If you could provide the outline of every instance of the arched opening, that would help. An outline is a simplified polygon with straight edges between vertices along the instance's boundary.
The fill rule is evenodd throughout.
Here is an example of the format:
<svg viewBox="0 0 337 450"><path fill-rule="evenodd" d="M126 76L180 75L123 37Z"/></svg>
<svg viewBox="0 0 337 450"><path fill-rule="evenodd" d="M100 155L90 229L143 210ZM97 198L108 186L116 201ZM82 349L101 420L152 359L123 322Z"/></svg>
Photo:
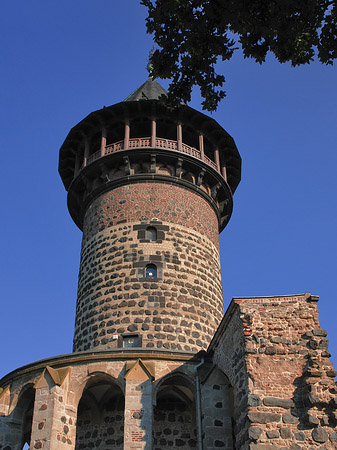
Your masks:
<svg viewBox="0 0 337 450"><path fill-rule="evenodd" d="M157 278L157 268L155 264L147 264L145 270L145 278Z"/></svg>
<svg viewBox="0 0 337 450"><path fill-rule="evenodd" d="M82 450L93 448L103 449L110 448L117 450L123 450L124 434L124 395L118 385L103 375L102 377L96 377L88 382L82 396L78 406L76 432L76 439L75 450Z"/></svg>
<svg viewBox="0 0 337 450"><path fill-rule="evenodd" d="M28 385L30 386L25 387L20 395L16 406L13 412L13 422L17 424L21 424L21 428L20 433L20 437L18 437L17 442L21 441L22 449L29 448L31 437L33 416L35 397L35 390L32 385Z"/></svg>
<svg viewBox="0 0 337 450"><path fill-rule="evenodd" d="M140 117L132 120L130 124L130 138L141 138L150 137L151 135L151 120L145 117Z"/></svg>
<svg viewBox="0 0 337 450"><path fill-rule="evenodd" d="M145 232L145 238L146 240L155 241L157 240L157 231L155 227L151 226L148 226Z"/></svg>
<svg viewBox="0 0 337 450"><path fill-rule="evenodd" d="M216 367L209 367L207 378L201 381L202 414L207 410L207 414L203 414L203 419L202 423L204 448L222 447L228 449L234 449L233 432L233 394L231 385L226 375Z"/></svg>
<svg viewBox="0 0 337 450"><path fill-rule="evenodd" d="M196 414L195 398L191 388L192 384L191 381L180 375L176 375L169 378L159 386L156 397L156 405L154 409L153 434L153 450L168 450L174 448L180 448L183 450L192 449L196 449L197 445Z"/></svg>
<svg viewBox="0 0 337 450"><path fill-rule="evenodd" d="M158 138L162 138L177 141L177 124L172 121L168 119L167 119L160 118L156 120L156 134Z"/></svg>
<svg viewBox="0 0 337 450"><path fill-rule="evenodd" d="M120 141L124 139L125 127L125 123L123 122L116 122L112 124L114 125L108 127L107 130L107 146Z"/></svg>
<svg viewBox="0 0 337 450"><path fill-rule="evenodd" d="M198 149L199 147L199 134L193 128L188 125L184 125L182 135L183 133L183 142L189 146Z"/></svg>
<svg viewBox="0 0 337 450"><path fill-rule="evenodd" d="M89 144L89 157L93 155L100 150L101 144L101 131L100 131L98 132L97 132L90 137Z"/></svg>

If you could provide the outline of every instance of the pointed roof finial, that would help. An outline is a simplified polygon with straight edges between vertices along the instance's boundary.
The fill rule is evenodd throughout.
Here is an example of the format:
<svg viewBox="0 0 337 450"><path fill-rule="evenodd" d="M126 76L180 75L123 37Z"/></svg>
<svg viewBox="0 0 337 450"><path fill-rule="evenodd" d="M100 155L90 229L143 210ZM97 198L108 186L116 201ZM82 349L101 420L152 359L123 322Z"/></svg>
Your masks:
<svg viewBox="0 0 337 450"><path fill-rule="evenodd" d="M153 45L151 50L150 50L148 58L148 62L147 67L146 67L149 74L149 78L153 78L151 79L154 80L154 77L152 73L153 71L153 64L151 62L152 57L155 51L155 46Z"/></svg>

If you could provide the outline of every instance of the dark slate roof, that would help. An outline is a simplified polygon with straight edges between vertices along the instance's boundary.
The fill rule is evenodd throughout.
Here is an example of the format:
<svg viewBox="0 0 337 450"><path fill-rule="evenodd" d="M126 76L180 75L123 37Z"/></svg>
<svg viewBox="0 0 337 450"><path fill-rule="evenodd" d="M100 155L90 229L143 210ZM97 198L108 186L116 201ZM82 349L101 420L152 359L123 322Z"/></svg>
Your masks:
<svg viewBox="0 0 337 450"><path fill-rule="evenodd" d="M162 95L167 95L167 91L155 80L150 77L145 83L144 83L136 90L123 101L127 101L150 100L157 100Z"/></svg>

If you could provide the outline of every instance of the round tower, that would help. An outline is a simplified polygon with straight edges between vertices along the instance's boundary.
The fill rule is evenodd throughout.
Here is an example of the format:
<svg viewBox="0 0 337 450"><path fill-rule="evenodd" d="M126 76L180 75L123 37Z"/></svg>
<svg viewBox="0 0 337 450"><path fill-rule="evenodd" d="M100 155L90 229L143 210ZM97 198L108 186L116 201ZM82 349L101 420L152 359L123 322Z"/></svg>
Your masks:
<svg viewBox="0 0 337 450"><path fill-rule="evenodd" d="M93 112L71 130L60 150L59 171L68 193L68 208L73 219L83 232L73 351L98 350L132 347L189 351L196 352L207 347L223 315L223 308L218 235L229 221L232 210L232 195L240 180L241 160L233 139L216 121L185 105L173 110L168 110L158 98L166 92L156 81L150 78L123 102Z"/></svg>

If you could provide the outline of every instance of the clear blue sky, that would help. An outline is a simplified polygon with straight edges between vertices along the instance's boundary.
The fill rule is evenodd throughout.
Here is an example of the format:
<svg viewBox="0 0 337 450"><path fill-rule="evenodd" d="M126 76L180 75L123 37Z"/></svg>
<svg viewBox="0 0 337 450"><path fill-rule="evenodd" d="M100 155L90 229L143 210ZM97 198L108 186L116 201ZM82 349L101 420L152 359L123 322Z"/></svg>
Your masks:
<svg viewBox="0 0 337 450"><path fill-rule="evenodd" d="M0 376L22 365L47 357L71 352L81 237L81 233L72 222L67 212L65 191L58 175L58 151L70 128L92 111L121 101L147 79L146 64L152 40L145 30L146 9L136 0L117 1L111 0L80 1L58 0L2 0L0 7L0 89L1 95L0 128L1 163L0 167L1 201L1 357ZM271 58L261 66L238 55L218 68L226 74L228 96L213 116L235 139L243 160L242 181L234 197L234 211L230 223L221 236L222 266L225 309L233 296L283 295L307 292L320 296L319 303L321 326L327 330L334 363L337 368L336 230L337 226L336 198L337 190L337 70L315 62L309 66L293 69L288 64L280 65ZM190 106L200 110L200 100L197 90Z"/></svg>

